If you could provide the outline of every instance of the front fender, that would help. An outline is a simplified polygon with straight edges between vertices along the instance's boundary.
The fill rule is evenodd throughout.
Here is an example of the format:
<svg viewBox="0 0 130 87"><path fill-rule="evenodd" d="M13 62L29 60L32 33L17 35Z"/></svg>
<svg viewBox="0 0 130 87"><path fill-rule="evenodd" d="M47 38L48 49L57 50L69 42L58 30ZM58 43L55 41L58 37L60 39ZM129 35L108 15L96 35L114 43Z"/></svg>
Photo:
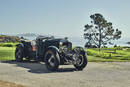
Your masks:
<svg viewBox="0 0 130 87"><path fill-rule="evenodd" d="M84 54L86 54L86 51L83 47L77 46L73 48L72 51L79 51L83 53Z"/></svg>
<svg viewBox="0 0 130 87"><path fill-rule="evenodd" d="M59 49L55 46L50 46L49 45L48 50L50 49L57 50L55 51L59 52Z"/></svg>
<svg viewBox="0 0 130 87"><path fill-rule="evenodd" d="M16 45L17 47L20 46L24 47L24 44L22 43L20 43Z"/></svg>

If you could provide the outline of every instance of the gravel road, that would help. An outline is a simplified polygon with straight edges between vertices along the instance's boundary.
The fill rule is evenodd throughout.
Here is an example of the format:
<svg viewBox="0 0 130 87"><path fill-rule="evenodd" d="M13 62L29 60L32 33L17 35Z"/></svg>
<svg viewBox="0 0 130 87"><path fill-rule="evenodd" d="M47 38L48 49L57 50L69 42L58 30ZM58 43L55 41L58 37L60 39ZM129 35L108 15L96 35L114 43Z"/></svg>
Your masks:
<svg viewBox="0 0 130 87"><path fill-rule="evenodd" d="M76 71L72 65L68 65L60 66L60 70L57 72L51 72L46 69L44 63L40 63L30 62L19 63L14 61L11 61L7 62L0 62L0 80L12 82L23 85L27 87L130 87L130 62L98 62L100 63L89 62L87 67L82 71Z"/></svg>

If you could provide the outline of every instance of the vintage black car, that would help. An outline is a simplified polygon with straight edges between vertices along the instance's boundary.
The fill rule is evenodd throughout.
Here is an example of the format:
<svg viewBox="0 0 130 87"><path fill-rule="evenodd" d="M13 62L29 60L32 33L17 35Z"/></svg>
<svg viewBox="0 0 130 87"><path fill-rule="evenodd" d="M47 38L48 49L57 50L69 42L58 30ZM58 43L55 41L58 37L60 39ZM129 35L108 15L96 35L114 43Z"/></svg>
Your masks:
<svg viewBox="0 0 130 87"><path fill-rule="evenodd" d="M67 40L69 39L65 38L61 38L63 39L51 37L40 36L36 38L36 40L31 41L21 40L21 43L17 45L17 47L15 51L15 55L16 61L21 62L26 59L29 60L34 60L38 61L45 62L45 64L47 68L48 69L52 71L54 71L58 70L59 65L68 64L73 64L77 70L83 70L87 64L87 55L85 50L81 47L76 47L72 48L72 43Z"/></svg>

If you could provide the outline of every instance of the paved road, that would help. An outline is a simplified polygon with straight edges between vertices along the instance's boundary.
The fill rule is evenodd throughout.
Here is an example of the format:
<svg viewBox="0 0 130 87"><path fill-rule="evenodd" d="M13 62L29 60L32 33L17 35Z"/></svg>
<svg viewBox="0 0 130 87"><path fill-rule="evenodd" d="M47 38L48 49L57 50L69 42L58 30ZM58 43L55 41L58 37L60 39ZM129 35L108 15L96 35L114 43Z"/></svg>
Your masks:
<svg viewBox="0 0 130 87"><path fill-rule="evenodd" d="M89 62L87 67L82 71L76 71L72 65L68 65L60 66L60 70L57 72L50 72L46 69L44 64L37 63L31 62L19 63L11 61L9 62L4 62L6 63L1 62L0 65L0 80L12 82L16 82L15 83L24 85L27 87L130 87L130 62L116 62L110 63L112 62L99 63Z"/></svg>

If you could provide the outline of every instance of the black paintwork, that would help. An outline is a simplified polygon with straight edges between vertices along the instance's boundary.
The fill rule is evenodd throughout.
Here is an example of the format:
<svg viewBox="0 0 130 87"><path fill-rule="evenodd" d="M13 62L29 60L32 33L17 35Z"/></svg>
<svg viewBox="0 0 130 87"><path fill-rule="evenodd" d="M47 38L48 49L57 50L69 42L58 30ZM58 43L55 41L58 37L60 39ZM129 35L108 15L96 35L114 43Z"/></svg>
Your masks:
<svg viewBox="0 0 130 87"><path fill-rule="evenodd" d="M22 45L24 49L24 56L25 58L34 59L41 61L44 61L44 58L45 54L49 47L54 47L58 50L56 51L59 51L59 46L61 42L63 45L67 45L69 50L71 51L72 49L72 43L67 40L68 39L62 38L64 39L60 38L57 39L53 37L46 37L40 36L36 38L36 46L35 44L36 48L36 51L33 51L32 48L31 42L25 41L20 41L22 42L18 45Z"/></svg>

